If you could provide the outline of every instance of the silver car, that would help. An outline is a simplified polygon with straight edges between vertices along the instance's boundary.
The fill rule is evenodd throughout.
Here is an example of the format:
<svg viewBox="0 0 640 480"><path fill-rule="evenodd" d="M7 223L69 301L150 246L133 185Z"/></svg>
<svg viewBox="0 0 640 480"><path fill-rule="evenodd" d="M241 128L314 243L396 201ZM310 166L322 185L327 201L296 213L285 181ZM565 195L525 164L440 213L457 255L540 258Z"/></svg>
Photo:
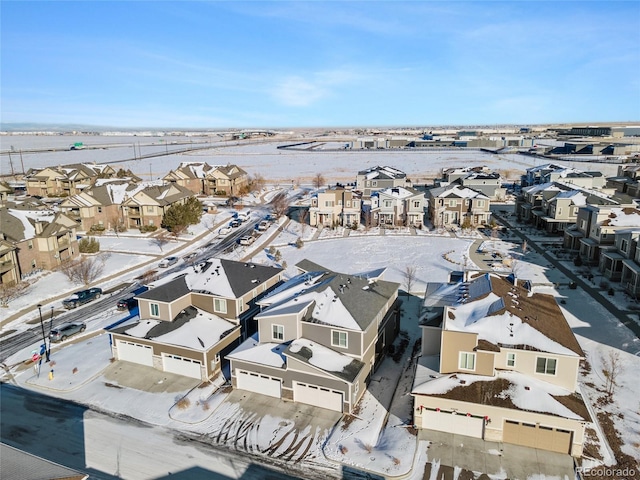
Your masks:
<svg viewBox="0 0 640 480"><path fill-rule="evenodd" d="M51 342L60 342L65 340L69 337L78 333L83 332L86 328L85 323L81 322L72 322L59 325L52 330L49 336Z"/></svg>

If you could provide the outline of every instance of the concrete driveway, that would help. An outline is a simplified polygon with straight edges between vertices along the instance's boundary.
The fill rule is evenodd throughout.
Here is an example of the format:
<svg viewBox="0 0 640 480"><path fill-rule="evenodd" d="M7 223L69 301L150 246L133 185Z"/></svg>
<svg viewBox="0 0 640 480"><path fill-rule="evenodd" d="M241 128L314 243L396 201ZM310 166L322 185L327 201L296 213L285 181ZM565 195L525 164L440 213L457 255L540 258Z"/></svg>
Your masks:
<svg viewBox="0 0 640 480"><path fill-rule="evenodd" d="M539 475L541 479L546 477L561 478L575 478L573 458L566 454L562 454L504 443L486 441L476 438L430 430L420 430L419 439L431 442L427 451L429 462L425 468L423 479L437 478L446 480L455 478L454 470L459 473L460 469L477 474L463 478L485 478L482 474L492 477L506 478L514 480L531 478ZM438 474L434 476L433 468L438 468Z"/></svg>

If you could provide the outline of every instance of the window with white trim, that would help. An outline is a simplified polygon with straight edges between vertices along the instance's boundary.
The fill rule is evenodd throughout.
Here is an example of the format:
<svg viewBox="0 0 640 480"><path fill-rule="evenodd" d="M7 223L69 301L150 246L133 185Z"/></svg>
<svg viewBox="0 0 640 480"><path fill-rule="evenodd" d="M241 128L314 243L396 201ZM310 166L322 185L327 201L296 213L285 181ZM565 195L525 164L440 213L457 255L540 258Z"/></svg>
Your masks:
<svg viewBox="0 0 640 480"><path fill-rule="evenodd" d="M343 348L347 348L348 344L347 339L347 332L336 330L332 330L332 343L331 341L332 346L335 346Z"/></svg>
<svg viewBox="0 0 640 480"><path fill-rule="evenodd" d="M452 207L456 207L458 202L457 201L456 199L450 199L449 202L449 206Z"/></svg>
<svg viewBox="0 0 640 480"><path fill-rule="evenodd" d="M272 339L280 341L284 340L284 326L280 325L274 324L272 326Z"/></svg>
<svg viewBox="0 0 640 480"><path fill-rule="evenodd" d="M536 362L536 373L550 375L555 375L556 373L557 360L552 358L541 357L537 357Z"/></svg>
<svg viewBox="0 0 640 480"><path fill-rule="evenodd" d="M227 313L227 304L225 299L214 298L214 312L221 313Z"/></svg>
<svg viewBox="0 0 640 480"><path fill-rule="evenodd" d="M475 370L475 360L476 354L467 352L460 352L459 357L459 368L465 370Z"/></svg>
<svg viewBox="0 0 640 480"><path fill-rule="evenodd" d="M155 303L150 303L150 315L156 317L160 316L159 315L159 304Z"/></svg>
<svg viewBox="0 0 640 480"><path fill-rule="evenodd" d="M508 367L515 367L516 355L514 352L508 352L507 355L506 363Z"/></svg>

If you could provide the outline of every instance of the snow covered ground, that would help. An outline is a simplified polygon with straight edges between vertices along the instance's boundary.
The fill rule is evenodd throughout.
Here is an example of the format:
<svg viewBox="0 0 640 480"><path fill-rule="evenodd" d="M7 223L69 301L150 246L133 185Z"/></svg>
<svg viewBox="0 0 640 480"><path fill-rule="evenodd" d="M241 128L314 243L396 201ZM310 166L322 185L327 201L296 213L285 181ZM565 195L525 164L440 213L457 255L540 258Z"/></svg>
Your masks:
<svg viewBox="0 0 640 480"><path fill-rule="evenodd" d="M343 230L318 230L292 221L268 244L258 241L249 249L238 250L228 258L249 255L254 262L285 265L288 276L295 273L295 264L305 258L335 270L355 274L386 267L385 280L398 282L404 288L406 266L416 266L416 278L411 291L418 298L427 282L447 280L448 271L474 267L471 248L478 246L487 254L496 253L496 262L477 267L494 266L496 271L505 271L504 258L516 258L518 277L535 279L540 289L556 295L588 358L591 368L582 374L583 391L599 411L609 416L620 433L623 452L640 462L640 387L635 377L640 364L640 341L582 289L572 290L567 287L569 280L553 268L539 255L523 251L518 243L471 235L465 236L436 231L384 233L376 229L347 232ZM265 446L286 438L291 419L280 416L277 409L267 418L255 419L235 403L228 403L229 390L215 385L196 390L186 387L178 392L149 393L118 385L107 375L111 364L108 336L91 334L121 317L122 313L114 311L92 313L87 333L72 343L56 348L53 353L55 377L50 381L45 369L38 375L32 366L25 370L20 364L30 356L31 346L6 360L7 365L19 365L13 371L20 385L117 413L128 414L150 423L192 432L199 435L230 427L225 421L233 416L252 420L257 426L248 440L253 452L264 451ZM417 299L411 297L402 328L407 350L401 363L388 359L376 374L355 418L342 420L330 431L300 432L308 437L311 446L303 460L316 468L334 468L337 463L385 475L409 474L415 456L418 463L426 461L414 435L406 428L410 413L410 354L419 333L417 325ZM303 153L281 153L272 145L258 145L244 150L228 147L224 153L201 157L212 164L230 161L256 172L267 170L272 178L302 177L335 169L334 178L353 180L355 170L379 164L391 165L409 172L434 172L443 166L488 164L494 168L525 169L524 160L518 157L512 165L505 158L492 165L488 161L493 157L477 152L455 154L453 159L447 153L363 152L345 157L333 152ZM204 221L179 240L166 246L162 252L147 238L138 235L100 238L102 250L109 251L104 274L113 276L106 286L130 280L168 253L181 255L212 240ZM40 275L27 294L2 312L4 316L41 302L48 308L47 299L78 288L64 279L59 272ZM599 401L604 383L602 364L611 352L620 356L622 368L613 404L606 405ZM594 439L594 451L607 466L615 463L614 454ZM32 313L3 326L2 333L26 328L25 321L32 319ZM176 166L183 156L166 156L155 169L166 171ZM395 392L385 382L386 377L399 379ZM189 398L189 408L177 407L181 398ZM271 245L281 253L277 262L269 249ZM275 234L277 226L273 224L264 237ZM294 244L300 236L304 245L298 249ZM154 478L137 473L128 478ZM87 458L91 457L91 445L87 445ZM414 471L415 478L421 478L419 468ZM222 212L215 217L218 222L225 216ZM384 406L391 405L388 418ZM490 472L498 479L501 472ZM84 156L84 151L70 153Z"/></svg>

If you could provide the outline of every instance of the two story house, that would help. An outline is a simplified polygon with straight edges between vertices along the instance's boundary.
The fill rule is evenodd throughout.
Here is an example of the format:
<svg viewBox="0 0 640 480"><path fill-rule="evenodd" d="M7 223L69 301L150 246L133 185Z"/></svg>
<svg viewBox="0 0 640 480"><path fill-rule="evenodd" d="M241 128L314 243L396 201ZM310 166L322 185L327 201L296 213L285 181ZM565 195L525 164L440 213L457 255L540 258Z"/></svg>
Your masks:
<svg viewBox="0 0 640 480"><path fill-rule="evenodd" d="M361 201L360 196L350 189L339 187L334 189L330 189L314 194L311 200L311 204L309 210L309 222L311 226L322 226L331 227L337 225L349 227L359 223L361 214Z"/></svg>
<svg viewBox="0 0 640 480"><path fill-rule="evenodd" d="M47 208L33 209L31 204L16 204L10 203L0 209L0 224L2 228L0 240L4 240L14 247L20 274L24 275L39 269L52 270L66 260L78 258L79 251L76 233L76 222L64 214L55 212Z"/></svg>
<svg viewBox="0 0 640 480"><path fill-rule="evenodd" d="M71 165L54 167L48 167L37 169L30 169L25 176L27 195L43 197L64 197L74 195L94 184L98 178L111 178L116 175L116 171L111 167L107 165L89 164L75 164Z"/></svg>
<svg viewBox="0 0 640 480"><path fill-rule="evenodd" d="M176 170L171 170L168 174L163 177L163 181L170 183L174 183L188 189L194 194L205 194L209 195L214 193L208 191L209 182L206 180L207 176L214 168L205 162L182 162Z"/></svg>
<svg viewBox="0 0 640 480"><path fill-rule="evenodd" d="M407 177L405 173L395 168L387 166L376 166L358 172L356 178L356 190L362 193L362 198L368 199L371 195L374 192L390 188L399 187L407 188L412 186L411 182Z"/></svg>
<svg viewBox="0 0 640 480"><path fill-rule="evenodd" d="M414 423L417 428L430 429L569 454L580 458L583 450L585 425L592 420L578 389L579 364L585 355L552 295L528 292L514 277L505 278L494 274L483 274L466 281L438 284L428 283L420 325L422 329L422 349L411 394L414 400Z"/></svg>
<svg viewBox="0 0 640 480"><path fill-rule="evenodd" d="M334 272L306 260L296 265L302 273L287 282L256 303L263 309L254 317L258 324L258 332L228 355L234 388L242 389L277 398L287 399L345 413L351 412L367 387L371 374L379 364L396 337L400 327L398 284L373 277L360 276Z"/></svg>
<svg viewBox="0 0 640 480"><path fill-rule="evenodd" d="M411 188L394 187L376 192L371 195L371 212L372 224L378 226L388 225L391 226L411 226L419 228L424 224L425 206L425 194Z"/></svg>
<svg viewBox="0 0 640 480"><path fill-rule="evenodd" d="M452 183L456 183L480 192L487 196L492 200L504 199L506 194L506 189L502 187L502 180L499 173L490 171L486 166L478 166L474 167L457 167L444 169L440 186L444 186Z"/></svg>
<svg viewBox="0 0 640 480"><path fill-rule="evenodd" d="M578 187L593 189L599 189L605 186L606 179L601 172L586 172L558 164L550 163L528 168L526 174L522 176L521 183L522 187L548 183L558 181Z"/></svg>
<svg viewBox="0 0 640 480"><path fill-rule="evenodd" d="M0 238L0 285L12 285L18 283L20 280L20 273L17 256L17 248L11 243Z"/></svg>
<svg viewBox="0 0 640 480"><path fill-rule="evenodd" d="M159 370L204 380L214 377L220 372L222 356L237 344L243 333L252 327L248 320L257 312L254 301L282 281L282 269L249 263L213 258L192 267L192 271L169 280L156 283L147 291L138 296L139 319L110 330L113 358L155 368Z"/></svg>
<svg viewBox="0 0 640 480"><path fill-rule="evenodd" d="M633 276L637 267L634 262L638 241L640 237L640 216L635 227L618 230L614 233L614 244L609 248L601 250L598 268L605 278L615 282L623 281L623 272L625 275L625 288L633 285ZM628 292L635 296L634 288L629 288Z"/></svg>
<svg viewBox="0 0 640 480"><path fill-rule="evenodd" d="M216 166L206 173L204 185L204 194L209 195L241 196L249 186L249 177L247 172L236 165L225 165L223 166Z"/></svg>
<svg viewBox="0 0 640 480"><path fill-rule="evenodd" d="M489 223L491 217L489 197L482 193L457 184L453 184L445 186L433 188L427 191L429 218L433 225L439 227L464 226L475 226Z"/></svg>
<svg viewBox="0 0 640 480"><path fill-rule="evenodd" d="M170 207L175 204L184 204L193 194L190 190L177 184L171 183L172 184L152 185L146 185L140 189L136 189L134 193L125 195L121 205L123 208L127 228L139 228L143 226L160 226L165 212Z"/></svg>
<svg viewBox="0 0 640 480"><path fill-rule="evenodd" d="M614 188L617 192L626 194L635 198L640 197L640 165L636 164L618 166L617 176L607 178L607 187Z"/></svg>

